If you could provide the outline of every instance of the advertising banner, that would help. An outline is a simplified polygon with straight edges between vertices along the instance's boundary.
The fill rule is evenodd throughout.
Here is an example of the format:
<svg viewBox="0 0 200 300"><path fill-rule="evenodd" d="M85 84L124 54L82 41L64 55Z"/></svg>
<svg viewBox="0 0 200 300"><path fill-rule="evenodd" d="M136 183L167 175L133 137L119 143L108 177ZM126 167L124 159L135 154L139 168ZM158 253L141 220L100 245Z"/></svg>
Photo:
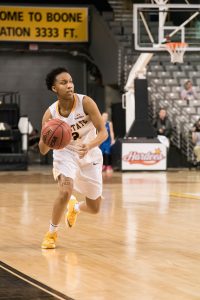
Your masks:
<svg viewBox="0 0 200 300"><path fill-rule="evenodd" d="M165 145L158 143L123 143L122 146L122 170L166 170L167 162L167 153L166 149L167 149Z"/></svg>
<svg viewBox="0 0 200 300"><path fill-rule="evenodd" d="M49 7L27 7L3 6L0 5L0 41L19 41L42 42L88 42L88 8L82 7L62 7L57 8Z"/></svg>

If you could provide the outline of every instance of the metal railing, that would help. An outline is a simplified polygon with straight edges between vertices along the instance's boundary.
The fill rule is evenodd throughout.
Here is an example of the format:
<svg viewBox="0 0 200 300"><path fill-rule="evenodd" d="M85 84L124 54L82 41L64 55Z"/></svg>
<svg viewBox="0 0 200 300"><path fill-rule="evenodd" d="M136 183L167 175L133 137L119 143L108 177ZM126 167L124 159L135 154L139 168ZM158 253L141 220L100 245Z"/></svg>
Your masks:
<svg viewBox="0 0 200 300"><path fill-rule="evenodd" d="M18 91L0 91L0 104L15 104L13 103L20 105L20 95Z"/></svg>

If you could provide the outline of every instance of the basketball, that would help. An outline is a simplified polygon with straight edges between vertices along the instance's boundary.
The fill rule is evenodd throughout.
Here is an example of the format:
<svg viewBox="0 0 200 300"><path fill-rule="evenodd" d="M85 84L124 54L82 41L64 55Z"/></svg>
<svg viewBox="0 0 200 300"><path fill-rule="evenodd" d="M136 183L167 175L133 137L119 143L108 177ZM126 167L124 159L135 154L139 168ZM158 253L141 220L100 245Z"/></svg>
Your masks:
<svg viewBox="0 0 200 300"><path fill-rule="evenodd" d="M45 124L42 129L42 139L44 143L48 146L53 149L61 149L67 146L70 142L72 137L71 128L68 124L63 121L59 119L52 119L45 123Z"/></svg>

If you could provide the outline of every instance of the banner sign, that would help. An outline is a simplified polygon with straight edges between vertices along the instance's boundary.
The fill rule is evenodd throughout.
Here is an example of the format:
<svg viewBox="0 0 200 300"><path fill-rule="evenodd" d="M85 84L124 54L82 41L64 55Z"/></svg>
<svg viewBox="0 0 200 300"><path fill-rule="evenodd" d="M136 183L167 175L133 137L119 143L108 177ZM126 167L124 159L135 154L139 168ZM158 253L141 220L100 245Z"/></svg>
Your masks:
<svg viewBox="0 0 200 300"><path fill-rule="evenodd" d="M0 41L20 41L43 42L88 42L88 8L82 7L65 7L60 8L46 7L30 7L0 6Z"/></svg>
<svg viewBox="0 0 200 300"><path fill-rule="evenodd" d="M167 153L166 149L167 149L165 145L158 143L123 143L122 146L122 170L166 170L167 162Z"/></svg>

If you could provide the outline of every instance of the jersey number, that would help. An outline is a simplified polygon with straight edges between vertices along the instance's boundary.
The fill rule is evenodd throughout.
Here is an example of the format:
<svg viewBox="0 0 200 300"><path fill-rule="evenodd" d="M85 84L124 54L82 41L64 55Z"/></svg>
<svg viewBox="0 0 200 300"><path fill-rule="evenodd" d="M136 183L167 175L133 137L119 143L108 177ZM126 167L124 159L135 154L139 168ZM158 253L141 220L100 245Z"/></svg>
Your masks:
<svg viewBox="0 0 200 300"><path fill-rule="evenodd" d="M73 140L77 140L79 137L79 136L78 132L73 132L72 134Z"/></svg>

